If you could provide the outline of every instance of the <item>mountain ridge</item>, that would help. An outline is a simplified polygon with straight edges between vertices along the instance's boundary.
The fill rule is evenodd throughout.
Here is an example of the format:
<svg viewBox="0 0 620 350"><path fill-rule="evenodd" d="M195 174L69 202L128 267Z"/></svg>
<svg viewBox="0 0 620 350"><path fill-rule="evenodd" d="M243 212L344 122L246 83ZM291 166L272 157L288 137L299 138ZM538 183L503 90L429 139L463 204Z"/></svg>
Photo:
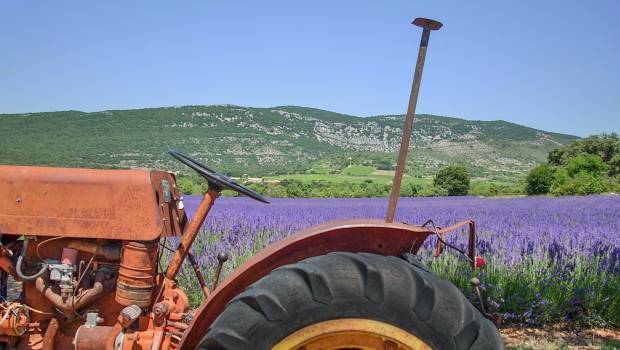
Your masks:
<svg viewBox="0 0 620 350"><path fill-rule="evenodd" d="M67 166L105 168L124 168L133 167L184 170L164 153L166 149L176 148L232 174L269 174L302 171L321 164L323 159L338 154L368 155L369 159L377 156L394 157L400 145L404 115L384 115L360 117L315 108L290 105L260 108L231 105L189 105L180 106L92 112L66 111L8 114L0 114L0 163L9 164ZM421 176L431 174L442 166L457 163L467 165L478 176L522 176L528 169L545 160L548 151L579 138L574 136L535 129L501 120L493 121L470 120L425 114L416 115L408 167L410 171Z"/></svg>

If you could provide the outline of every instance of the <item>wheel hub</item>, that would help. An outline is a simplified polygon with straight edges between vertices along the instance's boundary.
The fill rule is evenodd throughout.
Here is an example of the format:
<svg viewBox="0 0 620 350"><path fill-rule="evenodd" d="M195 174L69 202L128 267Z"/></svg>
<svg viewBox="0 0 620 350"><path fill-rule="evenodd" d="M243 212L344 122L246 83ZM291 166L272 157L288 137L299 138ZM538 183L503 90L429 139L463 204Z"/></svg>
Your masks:
<svg viewBox="0 0 620 350"><path fill-rule="evenodd" d="M271 350L372 350L376 349L387 350L431 350L430 346L414 335L395 326L379 321L364 319L337 319L316 323L305 327L291 334L274 346Z"/></svg>

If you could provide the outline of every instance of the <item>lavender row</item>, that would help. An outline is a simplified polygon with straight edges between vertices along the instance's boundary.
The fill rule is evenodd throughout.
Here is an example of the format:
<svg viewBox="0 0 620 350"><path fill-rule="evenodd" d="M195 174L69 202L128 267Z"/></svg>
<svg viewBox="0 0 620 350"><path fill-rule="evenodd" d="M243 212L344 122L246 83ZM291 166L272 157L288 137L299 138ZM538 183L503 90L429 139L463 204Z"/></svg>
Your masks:
<svg viewBox="0 0 620 350"><path fill-rule="evenodd" d="M467 219L476 220L479 234L478 247L484 255L493 256L494 262L509 266L521 262L524 257L562 259L577 256L604 256L607 267L617 269L620 262L620 196L589 196L556 198L534 197L495 199L469 197L437 198L405 198L400 200L396 220L418 225L432 218L438 225L446 226ZM211 239L215 246L203 244L198 255L210 262L217 251L243 252L261 247L301 229L327 221L350 218L383 218L387 202L384 198L360 199L273 199L272 204L266 205L244 198L220 198L205 223L203 235L218 235ZM185 201L189 216L200 201L200 197L188 197ZM465 235L456 234L450 237L452 241L464 246ZM204 242L209 237L201 237Z"/></svg>

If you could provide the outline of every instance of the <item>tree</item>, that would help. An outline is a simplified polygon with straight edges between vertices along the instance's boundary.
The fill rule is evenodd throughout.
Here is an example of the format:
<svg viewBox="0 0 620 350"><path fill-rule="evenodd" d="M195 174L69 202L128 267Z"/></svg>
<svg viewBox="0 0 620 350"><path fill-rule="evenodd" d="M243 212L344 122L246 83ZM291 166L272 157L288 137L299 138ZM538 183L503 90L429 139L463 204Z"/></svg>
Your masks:
<svg viewBox="0 0 620 350"><path fill-rule="evenodd" d="M595 176L606 174L608 170L608 166L599 155L591 154L581 154L576 156L569 159L565 166L566 172L567 170L569 176L573 177L579 173L585 172L586 173Z"/></svg>
<svg viewBox="0 0 620 350"><path fill-rule="evenodd" d="M620 139L616 133L595 135L575 141L560 148L550 151L548 157L548 163L553 169L553 180L549 192L555 195L583 195L617 190L620 183ZM537 188L534 183L537 179L533 177L534 170L541 169L535 168L528 177L528 195L536 192ZM537 174L544 178L545 185L548 174Z"/></svg>
<svg viewBox="0 0 620 350"><path fill-rule="evenodd" d="M610 159L609 164L609 175L611 176L615 176L620 175L620 151L619 153L615 155Z"/></svg>
<svg viewBox="0 0 620 350"><path fill-rule="evenodd" d="M448 166L448 167L441 169L436 175L434 179L434 186L436 186L445 189L449 195L453 196L464 195L468 193L470 185L470 179L468 170L462 166Z"/></svg>
<svg viewBox="0 0 620 350"><path fill-rule="evenodd" d="M528 195L534 195L545 194L549 192L554 180L554 171L548 164L543 164L538 166L531 170L526 179L526 186L525 190Z"/></svg>
<svg viewBox="0 0 620 350"><path fill-rule="evenodd" d="M562 164L562 160L564 152L562 149L560 149L556 148L556 149L551 150L548 155L548 163L551 165L558 166Z"/></svg>
<svg viewBox="0 0 620 350"><path fill-rule="evenodd" d="M575 141L560 148L552 150L548 155L548 164L555 166L562 166L567 164L573 158L582 155L597 155L609 166L608 171L608 176L613 176L620 173L620 139L616 133L595 135L579 140Z"/></svg>
<svg viewBox="0 0 620 350"><path fill-rule="evenodd" d="M599 155L589 154L581 154L569 159L565 166L558 168L554 174L554 179L550 191L554 195L584 195L598 193L602 193L610 190L612 186L610 179L607 176L608 166Z"/></svg>

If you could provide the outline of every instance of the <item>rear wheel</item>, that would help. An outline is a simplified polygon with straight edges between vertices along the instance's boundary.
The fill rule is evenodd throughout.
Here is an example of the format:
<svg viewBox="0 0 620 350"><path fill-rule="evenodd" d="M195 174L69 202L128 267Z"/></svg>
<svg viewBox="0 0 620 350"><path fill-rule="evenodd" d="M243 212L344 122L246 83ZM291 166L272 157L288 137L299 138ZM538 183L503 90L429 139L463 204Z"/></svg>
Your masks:
<svg viewBox="0 0 620 350"><path fill-rule="evenodd" d="M451 350L478 349L503 349L503 344L493 324L482 316L455 286L427 271L420 265L395 257L370 254L337 252L311 258L276 269L233 299L213 324L201 342L200 349L271 349L278 350L301 349L447 349Z"/></svg>

